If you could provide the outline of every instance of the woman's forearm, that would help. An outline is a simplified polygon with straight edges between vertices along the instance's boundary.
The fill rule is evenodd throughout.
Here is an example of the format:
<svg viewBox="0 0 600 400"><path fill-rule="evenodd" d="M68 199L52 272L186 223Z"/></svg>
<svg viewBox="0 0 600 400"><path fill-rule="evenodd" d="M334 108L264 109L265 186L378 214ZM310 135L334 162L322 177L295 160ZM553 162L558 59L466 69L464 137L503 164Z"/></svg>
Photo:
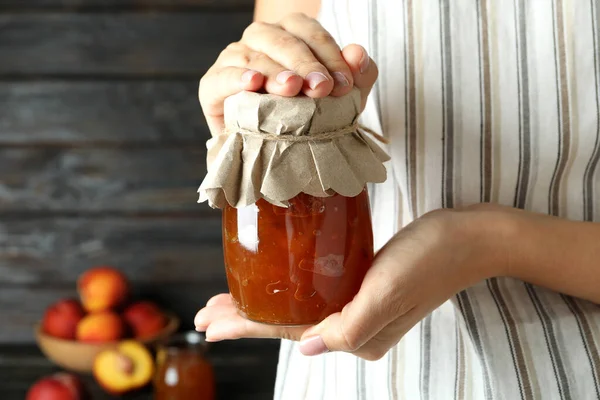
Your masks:
<svg viewBox="0 0 600 400"><path fill-rule="evenodd" d="M282 18L291 13L300 12L305 14L312 18L316 18L320 9L321 0L256 0L255 3L254 20L269 23L278 23Z"/></svg>
<svg viewBox="0 0 600 400"><path fill-rule="evenodd" d="M505 250L508 256L508 265L503 271L505 275L566 294L600 303L600 223L578 222L545 215L535 214L523 211L509 211L511 223L505 225Z"/></svg>

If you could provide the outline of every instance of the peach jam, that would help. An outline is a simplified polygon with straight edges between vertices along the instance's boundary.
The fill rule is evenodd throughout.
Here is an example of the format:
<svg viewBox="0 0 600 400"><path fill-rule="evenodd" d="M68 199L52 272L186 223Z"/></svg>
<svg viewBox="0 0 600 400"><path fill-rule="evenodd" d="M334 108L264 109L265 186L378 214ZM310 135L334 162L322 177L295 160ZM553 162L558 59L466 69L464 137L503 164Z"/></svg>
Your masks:
<svg viewBox="0 0 600 400"><path fill-rule="evenodd" d="M338 194L328 197L315 197L302 193L289 200L289 208L274 206L262 198L254 204L237 209L228 205L223 209L223 236L225 264L229 289L236 305L242 315L251 320L268 324L295 325L316 324L332 313L340 311L357 293L373 259L373 240L368 193L366 189L354 197L346 197Z"/></svg>

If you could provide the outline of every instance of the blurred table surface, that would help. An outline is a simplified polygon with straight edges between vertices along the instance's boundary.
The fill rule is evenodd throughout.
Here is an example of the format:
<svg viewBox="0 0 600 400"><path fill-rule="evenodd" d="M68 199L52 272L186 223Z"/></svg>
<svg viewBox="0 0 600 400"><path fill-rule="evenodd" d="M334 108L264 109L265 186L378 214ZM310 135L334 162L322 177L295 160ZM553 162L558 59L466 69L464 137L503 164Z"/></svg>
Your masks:
<svg viewBox="0 0 600 400"><path fill-rule="evenodd" d="M272 400L279 342L263 340L241 340L214 344L208 356L214 367L217 381L217 400ZM28 389L37 379L61 370L42 355L35 344L24 344L8 345L2 344L0 348L0 400L23 400ZM114 397L104 392L95 382L92 376L80 375L90 395L92 400L124 399L129 400L148 400L153 398L151 387L145 389L136 393L120 397Z"/></svg>

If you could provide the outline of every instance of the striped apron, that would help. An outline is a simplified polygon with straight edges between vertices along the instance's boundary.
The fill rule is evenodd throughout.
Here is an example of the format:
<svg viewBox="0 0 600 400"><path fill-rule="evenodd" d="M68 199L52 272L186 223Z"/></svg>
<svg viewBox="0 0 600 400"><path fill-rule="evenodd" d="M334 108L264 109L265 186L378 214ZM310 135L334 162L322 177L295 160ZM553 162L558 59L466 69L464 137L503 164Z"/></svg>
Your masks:
<svg viewBox="0 0 600 400"><path fill-rule="evenodd" d="M379 249L397 230L430 210L489 201L576 220L600 221L600 92L600 0L323 0L320 20L341 45L362 43L379 65L381 75L368 101L362 123L389 136L391 156L387 182L370 188L376 244ZM294 343L283 340L274 397L279 400L494 399L600 399L600 310L596 305L508 278L497 278L482 282L453 297L419 323L379 361L368 362L342 352L313 357L302 357Z"/></svg>

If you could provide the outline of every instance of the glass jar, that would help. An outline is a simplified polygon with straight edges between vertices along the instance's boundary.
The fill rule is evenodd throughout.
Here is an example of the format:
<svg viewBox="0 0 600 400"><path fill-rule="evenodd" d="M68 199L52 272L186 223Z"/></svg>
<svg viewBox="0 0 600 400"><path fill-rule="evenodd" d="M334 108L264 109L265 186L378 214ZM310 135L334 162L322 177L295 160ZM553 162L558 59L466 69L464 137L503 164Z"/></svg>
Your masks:
<svg viewBox="0 0 600 400"><path fill-rule="evenodd" d="M289 200L289 208L277 207L262 199L247 207L237 208L226 206L223 211L223 232L224 254L228 285L233 299L241 314L251 320L263 323L283 325L304 325L318 323L332 313L340 311L357 293L374 257L372 228L368 194L366 188L355 197L347 197L337 194L330 197L315 197L302 193Z"/></svg>
<svg viewBox="0 0 600 400"><path fill-rule="evenodd" d="M175 335L157 349L157 367L154 379L154 400L215 400L215 380L212 365L205 357L206 343L203 336L197 332L191 331L186 333Z"/></svg>

